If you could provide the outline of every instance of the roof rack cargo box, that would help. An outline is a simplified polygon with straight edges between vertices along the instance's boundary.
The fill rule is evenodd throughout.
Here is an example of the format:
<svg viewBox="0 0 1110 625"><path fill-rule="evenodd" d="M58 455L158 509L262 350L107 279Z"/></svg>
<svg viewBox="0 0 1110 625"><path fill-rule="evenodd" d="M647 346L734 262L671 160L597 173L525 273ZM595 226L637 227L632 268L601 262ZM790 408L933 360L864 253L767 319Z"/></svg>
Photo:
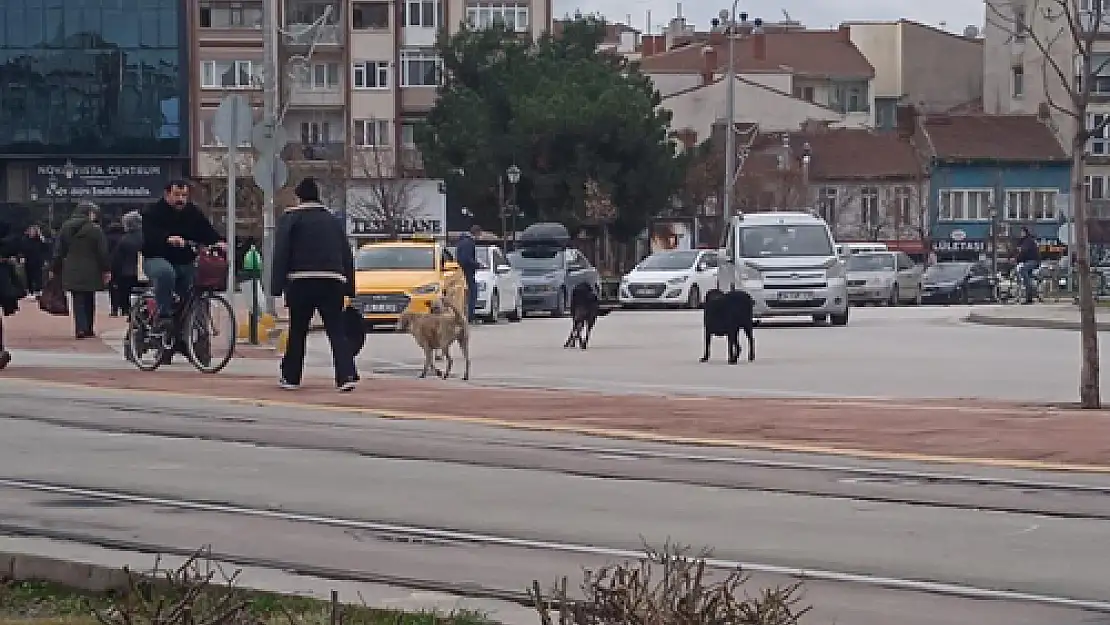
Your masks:
<svg viewBox="0 0 1110 625"><path fill-rule="evenodd" d="M543 222L530 225L520 233L517 243L518 247L566 247L569 243L571 238L568 230L563 224L555 222Z"/></svg>

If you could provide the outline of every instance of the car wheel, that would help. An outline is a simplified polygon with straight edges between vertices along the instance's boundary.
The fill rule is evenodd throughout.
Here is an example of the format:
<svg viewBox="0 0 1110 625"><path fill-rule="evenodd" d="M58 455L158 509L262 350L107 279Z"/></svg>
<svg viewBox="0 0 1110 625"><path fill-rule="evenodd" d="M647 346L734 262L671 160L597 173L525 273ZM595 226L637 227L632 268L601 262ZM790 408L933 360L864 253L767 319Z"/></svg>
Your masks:
<svg viewBox="0 0 1110 625"><path fill-rule="evenodd" d="M516 305L513 310L508 315L508 320L511 322L518 322L522 320L524 316L523 307L523 298L522 293L518 292Z"/></svg>
<svg viewBox="0 0 1110 625"><path fill-rule="evenodd" d="M834 326L847 326L849 318L849 310L847 307L842 315L834 314L830 315L831 324Z"/></svg>
<svg viewBox="0 0 1110 625"><path fill-rule="evenodd" d="M699 288L697 285L691 285L686 306L691 309L698 309L701 305L701 298Z"/></svg>
<svg viewBox="0 0 1110 625"><path fill-rule="evenodd" d="M490 309L490 314L484 319L488 323L497 323L500 315L499 306L499 292L495 290L491 292Z"/></svg>
<svg viewBox="0 0 1110 625"><path fill-rule="evenodd" d="M557 307L550 312L553 317L564 317L567 305L567 297L566 288L561 288L558 297Z"/></svg>
<svg viewBox="0 0 1110 625"><path fill-rule="evenodd" d="M812 316L813 324L823 324L827 322L829 316L822 314L816 314Z"/></svg>
<svg viewBox="0 0 1110 625"><path fill-rule="evenodd" d="M893 285L891 289L889 297L887 303L888 306L894 307L899 305L900 301L900 295L899 290L897 285Z"/></svg>

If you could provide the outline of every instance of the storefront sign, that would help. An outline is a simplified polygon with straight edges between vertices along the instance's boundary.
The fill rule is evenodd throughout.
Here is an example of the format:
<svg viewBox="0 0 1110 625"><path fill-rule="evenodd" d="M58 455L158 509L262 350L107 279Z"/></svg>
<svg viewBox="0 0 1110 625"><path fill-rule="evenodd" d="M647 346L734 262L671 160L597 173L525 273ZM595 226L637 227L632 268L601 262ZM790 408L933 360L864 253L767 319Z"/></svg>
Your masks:
<svg viewBox="0 0 1110 625"><path fill-rule="evenodd" d="M165 185L170 179L169 165L161 163L60 161L36 165L30 176L30 184L39 197L66 200L93 200L150 199L160 196Z"/></svg>
<svg viewBox="0 0 1110 625"><path fill-rule="evenodd" d="M948 240L939 240L935 242L933 247L935 251L942 252L967 251L974 252L981 252L986 250L987 246L986 241L965 239L960 241Z"/></svg>
<svg viewBox="0 0 1110 625"><path fill-rule="evenodd" d="M405 179L390 185L384 184L366 188L355 187L348 190L347 201L347 226L348 236L354 238L383 238L392 235L400 237L415 236L445 238L447 234L446 213L446 198L440 191L439 181L423 179Z"/></svg>
<svg viewBox="0 0 1110 625"><path fill-rule="evenodd" d="M442 220L433 218L419 217L402 217L394 220L394 227L392 231L396 236L408 236L419 235L431 237L445 236L445 226ZM365 217L349 216L350 229L349 237L383 237L390 235L389 220L381 217Z"/></svg>

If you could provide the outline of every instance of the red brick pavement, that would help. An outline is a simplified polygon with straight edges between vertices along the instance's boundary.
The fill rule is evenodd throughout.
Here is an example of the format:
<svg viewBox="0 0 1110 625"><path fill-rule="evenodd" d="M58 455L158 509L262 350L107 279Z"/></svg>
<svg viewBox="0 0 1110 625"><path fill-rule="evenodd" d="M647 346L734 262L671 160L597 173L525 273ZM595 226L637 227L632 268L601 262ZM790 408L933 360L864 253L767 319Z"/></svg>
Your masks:
<svg viewBox="0 0 1110 625"><path fill-rule="evenodd" d="M190 391L217 397L282 400L322 405L494 419L543 426L620 430L666 436L800 444L863 450L972 458L993 458L1081 464L1110 464L1110 413L990 402L914 402L704 398L633 395L611 396L595 393L479 387L453 382L380 378L365 380L353 394L339 394L324 380L315 380L298 392L277 391L274 379L220 375L202 378L198 372L161 370L151 374L128 371L22 368L12 367L5 375L31 379L79 383L101 388Z"/></svg>
<svg viewBox="0 0 1110 625"><path fill-rule="evenodd" d="M41 312L35 299L26 299L21 302L19 311L14 315L4 319L5 340L7 348L15 350L38 350L58 352L87 353L111 353L113 350L101 340L95 339L78 340L74 338L74 329L72 317L54 316ZM126 319L109 317L107 310L98 310L97 317L94 327L97 333L122 331L126 325Z"/></svg>

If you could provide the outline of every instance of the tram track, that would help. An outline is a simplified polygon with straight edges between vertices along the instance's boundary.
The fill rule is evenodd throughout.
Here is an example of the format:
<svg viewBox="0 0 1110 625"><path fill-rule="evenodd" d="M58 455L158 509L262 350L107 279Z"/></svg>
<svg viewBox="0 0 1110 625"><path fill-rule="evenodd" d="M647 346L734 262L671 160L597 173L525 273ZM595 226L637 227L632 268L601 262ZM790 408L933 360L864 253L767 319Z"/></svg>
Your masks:
<svg viewBox="0 0 1110 625"><path fill-rule="evenodd" d="M356 423L322 423L308 420L208 414L201 410L156 409L115 401L66 401L89 410L84 416L52 414L41 406L23 409L6 405L0 418L80 431L202 441L287 450L321 452L387 460L411 460L489 468L553 472L582 477L667 483L746 491L992 512L1030 514L1060 518L1110 521L1110 480L1064 479L1061 474L1030 478L974 473L880 467L824 459L799 461L681 449L673 450L661 445L643 446L623 445L615 441L566 442L518 437L491 438L430 431L413 432L397 428L397 422L375 423L363 417Z"/></svg>

